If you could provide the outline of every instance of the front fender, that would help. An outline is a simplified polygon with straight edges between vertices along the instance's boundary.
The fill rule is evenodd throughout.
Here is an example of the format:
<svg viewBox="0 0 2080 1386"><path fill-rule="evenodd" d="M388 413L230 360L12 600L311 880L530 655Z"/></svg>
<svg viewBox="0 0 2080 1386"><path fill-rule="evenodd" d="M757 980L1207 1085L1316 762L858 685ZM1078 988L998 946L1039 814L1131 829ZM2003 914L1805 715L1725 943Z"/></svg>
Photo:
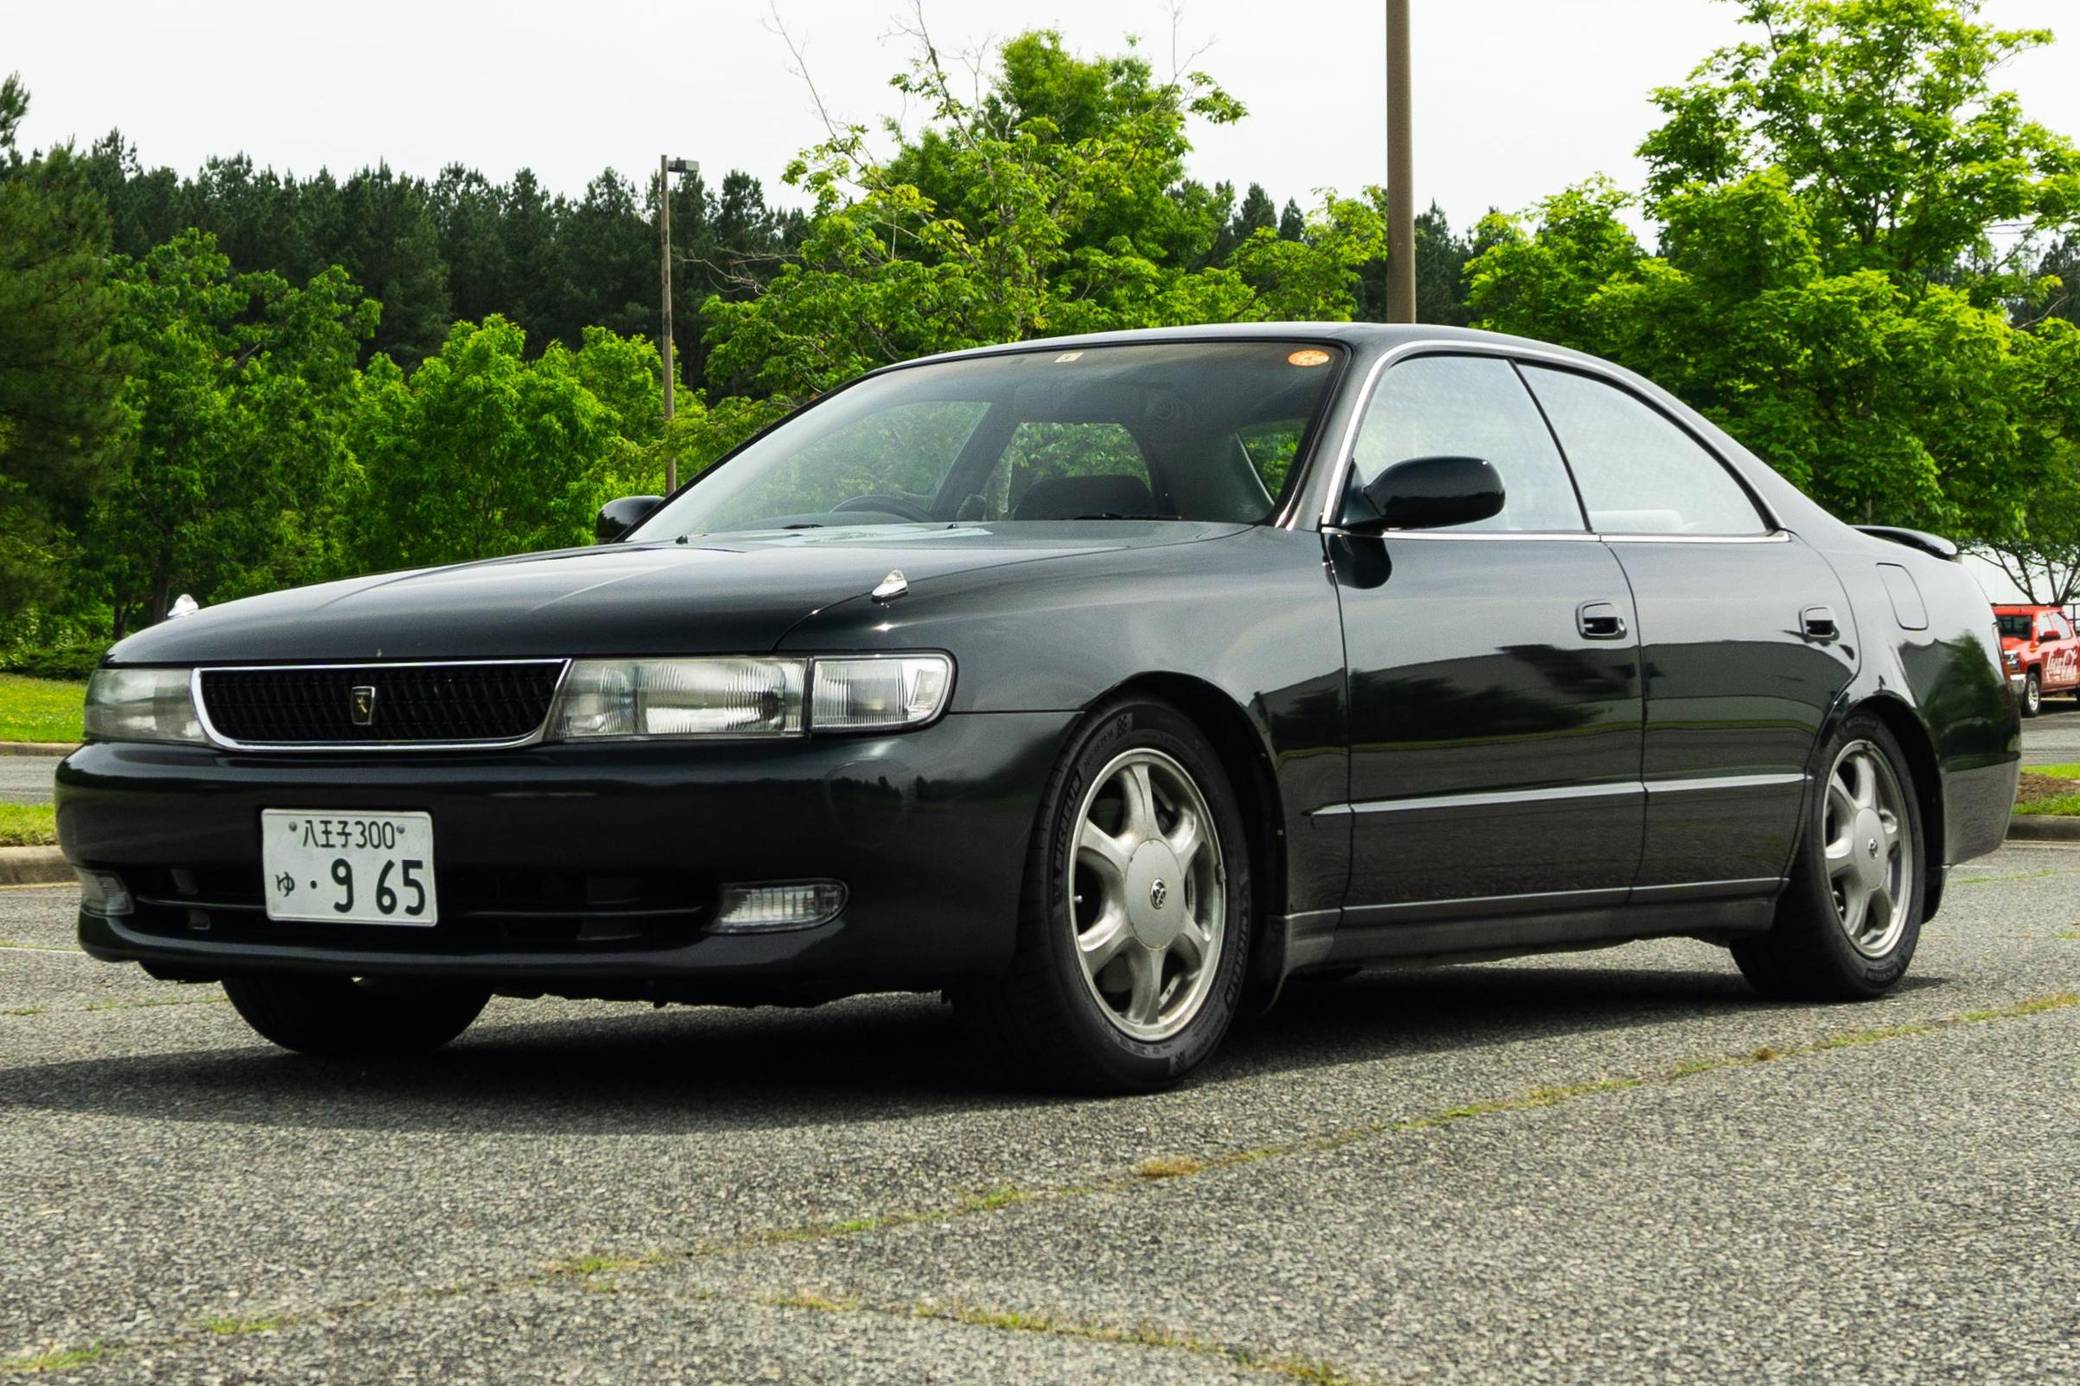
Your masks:
<svg viewBox="0 0 2080 1386"><path fill-rule="evenodd" d="M1183 677L1215 690L1247 720L1276 779L1287 856L1288 909L1295 912L1339 906L1348 852L1348 827L1323 828L1312 812L1348 798L1343 638L1337 598L1316 533L1254 527L1197 542L1110 551L913 582L907 595L884 602L864 598L837 604L803 621L780 642L783 652L935 650L950 651L958 666L952 708L960 712L1059 712L1087 709L1119 686L1154 675Z"/></svg>

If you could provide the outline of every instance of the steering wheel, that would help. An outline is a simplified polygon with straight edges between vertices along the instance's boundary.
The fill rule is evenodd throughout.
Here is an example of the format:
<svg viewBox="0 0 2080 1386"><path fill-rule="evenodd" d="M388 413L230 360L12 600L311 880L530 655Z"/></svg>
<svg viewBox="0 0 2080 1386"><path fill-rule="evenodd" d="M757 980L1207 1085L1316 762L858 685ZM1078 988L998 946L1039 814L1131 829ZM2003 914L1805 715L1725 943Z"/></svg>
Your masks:
<svg viewBox="0 0 2080 1386"><path fill-rule="evenodd" d="M831 513L866 511L894 514L915 522L928 522L931 518L924 502L903 496L883 494L869 494L848 499L832 507Z"/></svg>

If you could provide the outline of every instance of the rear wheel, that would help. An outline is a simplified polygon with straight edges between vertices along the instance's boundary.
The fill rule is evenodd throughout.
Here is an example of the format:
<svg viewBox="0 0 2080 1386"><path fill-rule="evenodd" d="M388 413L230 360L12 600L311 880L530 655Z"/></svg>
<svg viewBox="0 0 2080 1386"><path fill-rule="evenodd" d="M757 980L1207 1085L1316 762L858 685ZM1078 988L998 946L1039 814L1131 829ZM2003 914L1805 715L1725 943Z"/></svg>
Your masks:
<svg viewBox="0 0 2080 1386"><path fill-rule="evenodd" d="M451 1041L468 1028L489 1001L489 989L445 982L298 974L245 974L226 977L222 983L236 1011L258 1034L280 1046L307 1054L332 1057L398 1057L425 1054Z"/></svg>
<svg viewBox="0 0 2080 1386"><path fill-rule="evenodd" d="M1894 735L1876 718L1860 714L1851 718L1830 742L1824 778L1772 928L1766 935L1736 943L1731 951L1742 972L1763 994L1780 999L1844 1000L1874 997L1892 988L1904 976L1918 941L1925 890L1924 837L1919 806L1907 760Z"/></svg>
<svg viewBox="0 0 2080 1386"><path fill-rule="evenodd" d="M1238 1011L1251 936L1250 872L1239 806L1215 751L1189 719L1165 702L1132 698L1103 709L1081 728L1045 791L1026 865L1026 883L1014 961L1006 977L955 991L955 1005L999 1066L1014 1076L1052 1087L1111 1092L1144 1091L1171 1084L1208 1057Z"/></svg>
<svg viewBox="0 0 2080 1386"><path fill-rule="evenodd" d="M2039 671L2031 670L2026 675L2021 696L2021 712L2024 717L2036 717L2042 708L2042 689Z"/></svg>

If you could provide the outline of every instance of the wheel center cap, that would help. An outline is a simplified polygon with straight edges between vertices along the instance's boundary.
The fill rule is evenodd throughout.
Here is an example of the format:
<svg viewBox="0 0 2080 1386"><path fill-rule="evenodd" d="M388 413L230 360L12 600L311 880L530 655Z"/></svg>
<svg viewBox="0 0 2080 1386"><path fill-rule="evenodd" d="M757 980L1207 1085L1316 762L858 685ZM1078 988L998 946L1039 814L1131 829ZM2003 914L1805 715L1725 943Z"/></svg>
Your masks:
<svg viewBox="0 0 2080 1386"><path fill-rule="evenodd" d="M1176 854L1162 841L1148 841L1138 848L1130 859L1126 874L1125 893L1129 926L1139 942L1151 948L1166 948L1186 922L1181 886L1182 875Z"/></svg>
<svg viewBox="0 0 2080 1386"><path fill-rule="evenodd" d="M1856 814L1850 840L1852 858L1861 884L1868 889L1884 885L1888 872L1887 855L1884 848L1885 834L1882 820L1874 810L1865 807Z"/></svg>

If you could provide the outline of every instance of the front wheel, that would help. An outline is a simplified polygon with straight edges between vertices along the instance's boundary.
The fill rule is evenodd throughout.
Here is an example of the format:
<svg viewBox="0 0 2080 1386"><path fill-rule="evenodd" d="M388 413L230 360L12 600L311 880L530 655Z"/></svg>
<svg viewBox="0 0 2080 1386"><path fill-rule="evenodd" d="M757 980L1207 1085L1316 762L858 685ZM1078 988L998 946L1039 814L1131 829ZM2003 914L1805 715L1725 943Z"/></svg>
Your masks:
<svg viewBox="0 0 2080 1386"><path fill-rule="evenodd" d="M235 1009L254 1031L277 1045L306 1054L329 1057L390 1058L425 1054L458 1037L489 1003L489 989L445 982L298 974L241 974L225 977L223 986Z"/></svg>
<svg viewBox="0 0 2080 1386"><path fill-rule="evenodd" d="M1874 716L1856 715L1830 741L1824 778L1770 932L1732 945L1734 960L1753 985L1767 997L1799 1000L1853 1000L1883 995L1903 978L1917 945L1925 896L1924 831L1910 769L1896 737Z"/></svg>
<svg viewBox="0 0 2080 1386"><path fill-rule="evenodd" d="M1014 960L1006 977L955 991L956 1007L1000 1067L1017 1077L1051 1087L1104 1092L1148 1091L1177 1081L1214 1051L1238 1011L1252 932L1251 875L1239 805L1216 752L1189 718L1165 702L1131 698L1099 711L1081 727L1045 789L1030 849Z"/></svg>
<svg viewBox="0 0 2080 1386"><path fill-rule="evenodd" d="M2040 713L2042 705L2042 689L2039 671L2032 670L2027 673L2021 697L2021 716L2033 718Z"/></svg>

